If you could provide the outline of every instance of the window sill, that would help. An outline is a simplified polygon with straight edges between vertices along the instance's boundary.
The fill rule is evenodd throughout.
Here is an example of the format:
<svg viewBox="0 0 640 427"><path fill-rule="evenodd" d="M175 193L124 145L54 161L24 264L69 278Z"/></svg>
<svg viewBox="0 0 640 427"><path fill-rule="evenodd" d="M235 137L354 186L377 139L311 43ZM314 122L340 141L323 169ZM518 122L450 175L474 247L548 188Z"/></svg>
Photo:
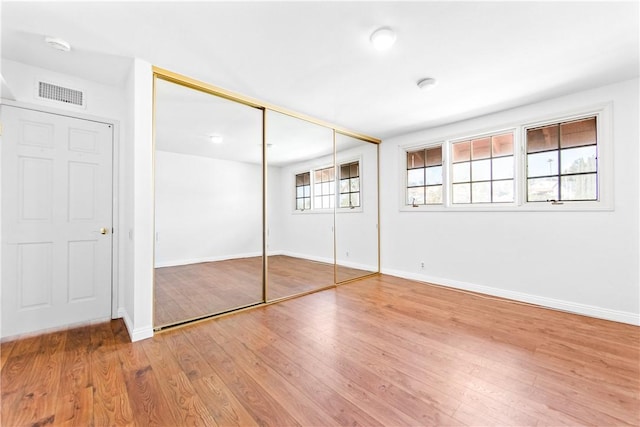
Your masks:
<svg viewBox="0 0 640 427"><path fill-rule="evenodd" d="M506 204L498 206L494 205L461 205L451 206L437 205L427 206L421 205L417 207L409 206L400 206L399 212L566 212L615 211L613 205L601 202L565 202L562 204L553 204L545 202L532 202L534 203L512 204Z"/></svg>

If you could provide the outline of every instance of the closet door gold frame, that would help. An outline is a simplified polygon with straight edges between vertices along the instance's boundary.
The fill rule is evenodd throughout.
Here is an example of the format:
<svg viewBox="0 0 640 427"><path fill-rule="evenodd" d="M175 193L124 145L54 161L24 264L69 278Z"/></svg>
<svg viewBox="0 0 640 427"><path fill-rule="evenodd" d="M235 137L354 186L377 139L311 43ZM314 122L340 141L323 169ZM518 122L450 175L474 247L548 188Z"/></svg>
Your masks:
<svg viewBox="0 0 640 427"><path fill-rule="evenodd" d="M367 135L351 131L321 120L245 96L227 90L153 65L153 119L152 128L153 146L153 176L155 177L156 127L156 81L159 79L236 102L262 110L262 170L263 174L262 191L262 279L263 283L262 302L230 309L225 311L183 320L174 324L159 326L154 325L154 332L160 332L250 309L271 304L333 288L339 285L349 283L380 274L380 238L379 215L380 211L379 192L379 145L381 140ZM337 283L336 244L335 230L336 224L336 212L333 213L334 279L333 284L311 290L273 299L268 299L267 213L267 146L266 142L267 116L267 109L325 127L333 130L333 156L335 165L336 151L336 133L352 137L365 142L376 144L377 170L376 190L378 195L377 200L377 238L378 248L377 271L363 276ZM154 233L155 237L155 202L154 204ZM152 317L155 310L155 302L153 302ZM155 277L154 279L153 295L155 293ZM154 201L155 199L155 179L154 180ZM155 259L155 244L154 246L154 261Z"/></svg>

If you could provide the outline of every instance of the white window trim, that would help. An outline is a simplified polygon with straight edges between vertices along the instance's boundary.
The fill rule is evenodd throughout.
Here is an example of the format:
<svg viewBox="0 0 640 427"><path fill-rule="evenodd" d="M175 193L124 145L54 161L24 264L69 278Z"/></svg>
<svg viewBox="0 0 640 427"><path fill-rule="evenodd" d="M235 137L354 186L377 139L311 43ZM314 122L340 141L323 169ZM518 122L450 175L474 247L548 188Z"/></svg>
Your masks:
<svg viewBox="0 0 640 427"><path fill-rule="evenodd" d="M520 180L520 193L522 200L522 210L543 212L554 211L614 211L613 164L613 138L611 122L611 114L612 104L608 103L597 106L573 111L569 113L548 115L544 118L535 121L531 121L521 126L521 142L520 146L521 152L520 164L522 173ZM528 129L553 124L585 118L596 116L597 128L597 149L598 187L597 191L599 199L595 201L565 201L555 204L551 202L526 202L527 187L526 164L526 133Z"/></svg>
<svg viewBox="0 0 640 427"><path fill-rule="evenodd" d="M410 143L398 147L399 193L399 211L404 212L537 212L614 211L613 164L613 150L612 101L583 108L578 108L568 111L552 113L533 119L524 120L516 124L496 127L475 132L469 132L419 143ZM527 182L526 171L526 131L531 128L593 116L597 116L598 184L599 201L566 201L559 204L526 201ZM514 186L515 195L513 203L454 204L450 202L452 184L449 160L453 143L512 131L514 135ZM442 145L443 167L443 205L420 205L416 207L406 205L406 188L407 176L406 153L415 150Z"/></svg>

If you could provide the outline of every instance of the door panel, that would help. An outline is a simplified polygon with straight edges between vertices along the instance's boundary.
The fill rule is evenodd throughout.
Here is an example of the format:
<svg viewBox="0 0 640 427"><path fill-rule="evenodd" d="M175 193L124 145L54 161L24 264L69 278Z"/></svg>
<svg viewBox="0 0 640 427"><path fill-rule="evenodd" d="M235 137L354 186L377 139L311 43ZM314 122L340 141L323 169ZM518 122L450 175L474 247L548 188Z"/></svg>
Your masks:
<svg viewBox="0 0 640 427"><path fill-rule="evenodd" d="M3 105L0 110L3 125L2 152L2 337L111 317L112 197L112 125ZM100 232L101 228L107 229L106 235Z"/></svg>

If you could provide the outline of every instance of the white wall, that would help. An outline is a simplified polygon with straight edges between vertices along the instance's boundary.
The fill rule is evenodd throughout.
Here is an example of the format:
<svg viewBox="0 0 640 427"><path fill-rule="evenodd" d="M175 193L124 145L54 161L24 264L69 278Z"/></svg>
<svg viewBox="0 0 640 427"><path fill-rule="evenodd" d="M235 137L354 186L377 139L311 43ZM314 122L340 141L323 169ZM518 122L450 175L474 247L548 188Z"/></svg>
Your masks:
<svg viewBox="0 0 640 427"><path fill-rule="evenodd" d="M381 193L382 271L386 273L529 302L603 318L639 324L640 303L639 286L639 189L638 162L639 130L638 83L636 79L494 114L385 140L381 146ZM614 211L568 212L400 212L401 173L399 166L400 146L430 141L523 123L544 116L561 114L607 102L613 102L612 137L614 156ZM419 268L423 260L426 268Z"/></svg>
<svg viewBox="0 0 640 427"><path fill-rule="evenodd" d="M262 255L262 165L160 151L156 151L155 168L155 227L156 233L155 266L159 267Z"/></svg>

